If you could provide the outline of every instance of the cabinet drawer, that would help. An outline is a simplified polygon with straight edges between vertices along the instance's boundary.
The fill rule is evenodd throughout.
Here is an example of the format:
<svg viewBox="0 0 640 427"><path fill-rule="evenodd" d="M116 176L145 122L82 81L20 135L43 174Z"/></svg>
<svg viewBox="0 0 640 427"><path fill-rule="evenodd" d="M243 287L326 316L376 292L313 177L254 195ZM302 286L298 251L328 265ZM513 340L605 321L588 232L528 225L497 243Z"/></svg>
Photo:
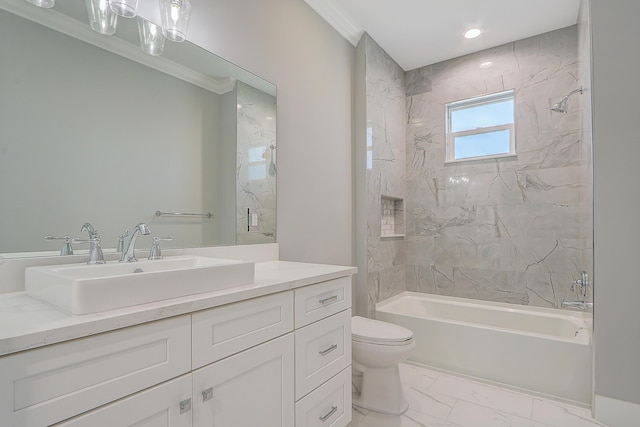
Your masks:
<svg viewBox="0 0 640 427"><path fill-rule="evenodd" d="M289 332L293 330L293 292L289 291L236 303L192 314L192 321L193 369L195 369Z"/></svg>
<svg viewBox="0 0 640 427"><path fill-rule="evenodd" d="M140 427L144 426L163 427L190 427L193 423L190 409L192 390L192 384L191 373L183 376L125 398L87 413L55 425L54 427Z"/></svg>
<svg viewBox="0 0 640 427"><path fill-rule="evenodd" d="M190 316L182 316L36 349L0 358L0 419L7 425L24 427L50 425L188 372L191 368Z"/></svg>
<svg viewBox="0 0 640 427"><path fill-rule="evenodd" d="M336 279L300 288L295 290L295 327L298 328L309 324L351 307L351 276Z"/></svg>
<svg viewBox="0 0 640 427"><path fill-rule="evenodd" d="M351 364L351 335L350 331L351 313L349 309L295 331L295 367L296 401L321 384L344 369Z"/></svg>
<svg viewBox="0 0 640 427"><path fill-rule="evenodd" d="M296 427L344 427L350 422L352 417L351 403L351 368L348 367L312 392L296 403Z"/></svg>

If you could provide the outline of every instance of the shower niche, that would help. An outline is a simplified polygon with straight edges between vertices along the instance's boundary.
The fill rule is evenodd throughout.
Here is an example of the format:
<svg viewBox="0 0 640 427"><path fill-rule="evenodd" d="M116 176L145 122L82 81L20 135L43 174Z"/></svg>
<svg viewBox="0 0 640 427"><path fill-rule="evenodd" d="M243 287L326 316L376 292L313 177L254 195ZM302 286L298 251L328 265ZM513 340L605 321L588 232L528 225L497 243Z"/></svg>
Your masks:
<svg viewBox="0 0 640 427"><path fill-rule="evenodd" d="M381 238L396 238L405 236L404 204L404 200L402 199L388 196L381 196Z"/></svg>

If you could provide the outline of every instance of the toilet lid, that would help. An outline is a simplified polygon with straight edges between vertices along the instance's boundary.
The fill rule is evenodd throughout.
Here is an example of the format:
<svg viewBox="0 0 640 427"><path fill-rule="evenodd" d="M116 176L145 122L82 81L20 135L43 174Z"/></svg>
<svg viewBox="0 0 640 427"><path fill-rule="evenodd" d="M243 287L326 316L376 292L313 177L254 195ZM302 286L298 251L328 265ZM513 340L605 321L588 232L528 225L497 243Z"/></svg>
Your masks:
<svg viewBox="0 0 640 427"><path fill-rule="evenodd" d="M410 330L401 326L386 322L366 318L358 316L354 316L351 323L352 331L352 339L356 341L384 345L398 345L411 340L414 333Z"/></svg>

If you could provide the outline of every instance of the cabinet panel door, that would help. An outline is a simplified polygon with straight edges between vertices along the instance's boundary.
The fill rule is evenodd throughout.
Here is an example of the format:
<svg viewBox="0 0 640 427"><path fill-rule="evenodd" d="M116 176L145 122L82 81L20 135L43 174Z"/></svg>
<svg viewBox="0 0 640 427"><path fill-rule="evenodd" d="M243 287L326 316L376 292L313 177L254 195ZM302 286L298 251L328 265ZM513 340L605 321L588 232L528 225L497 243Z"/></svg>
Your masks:
<svg viewBox="0 0 640 427"><path fill-rule="evenodd" d="M53 427L183 427L190 427L192 420L192 412L189 408L191 403L192 385L191 374L183 376L146 390L67 421L57 424Z"/></svg>
<svg viewBox="0 0 640 427"><path fill-rule="evenodd" d="M222 359L233 354L289 332L293 331L293 292L289 291L222 306L193 314L192 319L193 370L197 368Z"/></svg>
<svg viewBox="0 0 640 427"><path fill-rule="evenodd" d="M173 318L114 331L18 353L0 358L0 420L7 425L24 427L49 425L69 418L191 371L191 326L190 315Z"/></svg>
<svg viewBox="0 0 640 427"><path fill-rule="evenodd" d="M214 426L219 427L294 427L293 362L293 349L294 337L291 333L217 362L193 372L193 422L196 427Z"/></svg>

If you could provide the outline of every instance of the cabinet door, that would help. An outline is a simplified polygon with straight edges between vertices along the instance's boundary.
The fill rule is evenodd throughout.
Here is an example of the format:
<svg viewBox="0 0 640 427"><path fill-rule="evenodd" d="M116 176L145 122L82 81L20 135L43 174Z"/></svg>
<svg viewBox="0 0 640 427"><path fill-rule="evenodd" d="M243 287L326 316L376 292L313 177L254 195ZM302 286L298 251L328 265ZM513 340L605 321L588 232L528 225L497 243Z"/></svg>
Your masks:
<svg viewBox="0 0 640 427"><path fill-rule="evenodd" d="M192 419L191 414L191 402L192 384L191 375L188 374L178 378L120 400L116 402L58 424L52 427L186 427L190 427Z"/></svg>
<svg viewBox="0 0 640 427"><path fill-rule="evenodd" d="M218 427L293 427L294 410L293 351L294 335L291 333L212 364L193 372L193 423L195 427L213 426Z"/></svg>

